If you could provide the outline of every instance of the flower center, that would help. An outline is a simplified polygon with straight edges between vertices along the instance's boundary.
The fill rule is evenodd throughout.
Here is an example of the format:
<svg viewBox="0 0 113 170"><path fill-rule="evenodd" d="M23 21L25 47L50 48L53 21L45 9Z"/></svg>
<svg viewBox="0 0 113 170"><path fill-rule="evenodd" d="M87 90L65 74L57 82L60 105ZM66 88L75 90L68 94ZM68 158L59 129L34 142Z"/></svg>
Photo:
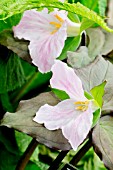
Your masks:
<svg viewBox="0 0 113 170"><path fill-rule="evenodd" d="M77 105L76 110L85 111L88 109L89 101L88 100L86 101L78 101L73 104Z"/></svg>
<svg viewBox="0 0 113 170"><path fill-rule="evenodd" d="M54 15L55 17L58 21L59 22L55 22L53 21L49 23L55 27L55 30L52 31L51 34L53 34L57 32L58 30L62 25L64 21L60 16L56 14L57 15Z"/></svg>

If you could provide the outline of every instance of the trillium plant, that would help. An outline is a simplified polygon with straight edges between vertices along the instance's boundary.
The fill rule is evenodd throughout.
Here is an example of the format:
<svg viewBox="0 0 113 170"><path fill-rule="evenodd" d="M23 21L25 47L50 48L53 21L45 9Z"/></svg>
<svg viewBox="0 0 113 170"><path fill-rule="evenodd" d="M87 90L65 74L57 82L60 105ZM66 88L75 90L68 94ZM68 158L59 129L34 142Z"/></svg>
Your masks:
<svg viewBox="0 0 113 170"><path fill-rule="evenodd" d="M85 1L81 0L17 0L4 0L4 2L0 2L0 49L1 53L0 58L0 158L5 158L0 160L0 169L7 170L25 170L23 169L32 170L62 170L85 169L90 170L94 169L99 170L113 170L113 79L113 31L112 26L113 14L111 8L113 2L109 0L109 2L100 0L94 2L89 0Z"/></svg>
<svg viewBox="0 0 113 170"><path fill-rule="evenodd" d="M62 129L62 132L65 138L67 138L71 145L74 150L76 150L78 146L82 143L87 136L91 128L93 121L93 115L94 109L93 104L93 100L88 100L84 95L84 91L83 89L81 80L79 78L75 73L73 69L69 67L64 63L60 61L55 61L57 62L53 65L52 70L53 75L50 81L50 84L52 88L54 88L65 91L69 96L70 98L63 101L62 101L55 106L50 106L46 104L39 109L34 120L35 121L39 123L44 123L45 127L50 130Z"/></svg>

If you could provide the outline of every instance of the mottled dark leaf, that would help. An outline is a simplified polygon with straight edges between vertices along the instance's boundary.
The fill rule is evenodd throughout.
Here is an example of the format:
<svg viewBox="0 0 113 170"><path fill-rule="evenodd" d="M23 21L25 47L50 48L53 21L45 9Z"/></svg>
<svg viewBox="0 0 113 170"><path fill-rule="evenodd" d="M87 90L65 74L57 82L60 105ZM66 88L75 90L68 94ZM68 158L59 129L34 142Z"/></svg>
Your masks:
<svg viewBox="0 0 113 170"><path fill-rule="evenodd" d="M103 46L101 50L101 54L104 55L108 55L113 49L113 34L111 33L110 33L103 31L105 36L105 41Z"/></svg>
<svg viewBox="0 0 113 170"><path fill-rule="evenodd" d="M84 46L82 46L75 52L68 51L67 53L68 59L68 63L74 68L81 68L88 65L89 64L101 53L101 50L103 47L105 39L104 33L98 28L90 28L86 30L86 32L88 36L89 42L88 47Z"/></svg>
<svg viewBox="0 0 113 170"><path fill-rule="evenodd" d="M13 35L13 32L9 30L5 30L1 32L0 35L0 44L1 44L7 47L7 48L11 50L18 55L18 56L27 61L30 63L31 63L31 59L29 54L28 47L29 42L28 41L15 39Z"/></svg>
<svg viewBox="0 0 113 170"><path fill-rule="evenodd" d="M3 125L9 127L11 127L15 129L23 132L35 138L36 138L37 141L46 145L52 148L55 148L63 150L67 150L71 149L71 147L67 140L63 136L61 130L51 131L47 130L44 126L33 121L33 117L35 116L37 110L43 105L47 103L51 105L54 105L58 103L58 99L54 97L51 93L43 93L38 96L29 100L23 101L21 101L16 113L11 113L7 112L1 122L1 126Z"/></svg>
<svg viewBox="0 0 113 170"><path fill-rule="evenodd" d="M105 116L103 117L102 117L96 126L93 131L92 137L94 145L95 151L100 157L104 163L106 167L107 167L111 170L113 169L113 117L111 116Z"/></svg>
<svg viewBox="0 0 113 170"><path fill-rule="evenodd" d="M105 92L103 97L104 103L102 109L104 111L108 112L113 110L113 64L112 64L108 61L107 61L103 58L100 56L96 58L96 60L86 67L80 69L76 69L75 71L82 81L83 83L84 89L89 92L93 87L97 86L102 83L102 82L106 80L107 82L106 86L105 87Z"/></svg>

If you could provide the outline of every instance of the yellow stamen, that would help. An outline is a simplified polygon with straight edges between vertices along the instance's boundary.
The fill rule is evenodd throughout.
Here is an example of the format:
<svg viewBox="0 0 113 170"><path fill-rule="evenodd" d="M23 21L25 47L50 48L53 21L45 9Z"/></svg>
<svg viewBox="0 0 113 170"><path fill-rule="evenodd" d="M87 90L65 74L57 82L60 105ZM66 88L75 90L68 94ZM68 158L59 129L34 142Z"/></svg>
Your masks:
<svg viewBox="0 0 113 170"><path fill-rule="evenodd" d="M73 104L78 105L80 105L76 107L76 110L86 111L88 109L89 101L88 100L86 101L78 101Z"/></svg>
<svg viewBox="0 0 113 170"><path fill-rule="evenodd" d="M49 23L53 25L57 28L60 28L61 26L62 25L56 22L51 22Z"/></svg>
<svg viewBox="0 0 113 170"><path fill-rule="evenodd" d="M53 15L61 22L65 21L60 17L60 16L56 14L57 15Z"/></svg>
<svg viewBox="0 0 113 170"><path fill-rule="evenodd" d="M57 32L57 30L54 30L50 33L53 34Z"/></svg>
<svg viewBox="0 0 113 170"><path fill-rule="evenodd" d="M57 15L54 15L58 21L58 22L51 21L50 24L54 26L55 28L56 29L51 32L51 34L53 34L57 32L58 30L62 25L62 24L64 21L60 16L56 14ZM60 22L59 23L59 21L60 21Z"/></svg>
<svg viewBox="0 0 113 170"><path fill-rule="evenodd" d="M88 99L87 101L78 101L73 104L78 104L85 105L89 104L89 103Z"/></svg>

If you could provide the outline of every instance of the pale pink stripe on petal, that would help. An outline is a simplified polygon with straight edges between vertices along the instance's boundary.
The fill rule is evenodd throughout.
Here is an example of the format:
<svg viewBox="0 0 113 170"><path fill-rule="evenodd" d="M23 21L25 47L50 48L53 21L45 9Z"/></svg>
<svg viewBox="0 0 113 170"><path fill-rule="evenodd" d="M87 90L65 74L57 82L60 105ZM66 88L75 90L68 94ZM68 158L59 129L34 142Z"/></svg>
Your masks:
<svg viewBox="0 0 113 170"><path fill-rule="evenodd" d="M55 17L52 15L48 14L46 9L42 10L44 11L29 10L25 11L21 20L20 19L20 23L16 26L13 27L14 35L14 36L19 38L20 39L24 38L24 39L28 40L32 41L30 40L35 40L39 38L40 36L44 36L48 34L51 34L49 33L53 30L53 26L50 23L52 20L53 22Z"/></svg>
<svg viewBox="0 0 113 170"><path fill-rule="evenodd" d="M31 57L33 61L31 62L37 66L38 66L40 72L44 73L50 71L53 64L54 64L55 58L57 58L60 54L64 46L65 40L67 36L65 23L58 31L54 34L43 36L42 37L35 41L31 41L29 47Z"/></svg>
<svg viewBox="0 0 113 170"><path fill-rule="evenodd" d="M79 78L75 73L73 69L67 66L68 65L64 63L58 60L57 60L53 66L52 69L53 75L50 81L50 83L53 89L54 88L59 89L65 91L70 97L71 98L78 100L86 100L86 98L85 98L83 89L81 80Z"/></svg>
<svg viewBox="0 0 113 170"><path fill-rule="evenodd" d="M75 106L74 104L74 100L70 99L68 99L59 103L55 106L50 106L47 104L46 104L40 108L36 114L35 118L33 120L39 123L44 123L45 127L50 130L53 130L58 129L65 125L67 125L67 123L71 121L71 120L77 116L78 116L79 112L77 115L76 112Z"/></svg>
<svg viewBox="0 0 113 170"><path fill-rule="evenodd" d="M87 111L83 112L81 112L81 114L75 119L73 119L67 124L63 127L62 126L62 131L65 138L67 138L73 149L76 150L78 146L82 143L87 136L91 128L93 117L92 111L90 107Z"/></svg>

